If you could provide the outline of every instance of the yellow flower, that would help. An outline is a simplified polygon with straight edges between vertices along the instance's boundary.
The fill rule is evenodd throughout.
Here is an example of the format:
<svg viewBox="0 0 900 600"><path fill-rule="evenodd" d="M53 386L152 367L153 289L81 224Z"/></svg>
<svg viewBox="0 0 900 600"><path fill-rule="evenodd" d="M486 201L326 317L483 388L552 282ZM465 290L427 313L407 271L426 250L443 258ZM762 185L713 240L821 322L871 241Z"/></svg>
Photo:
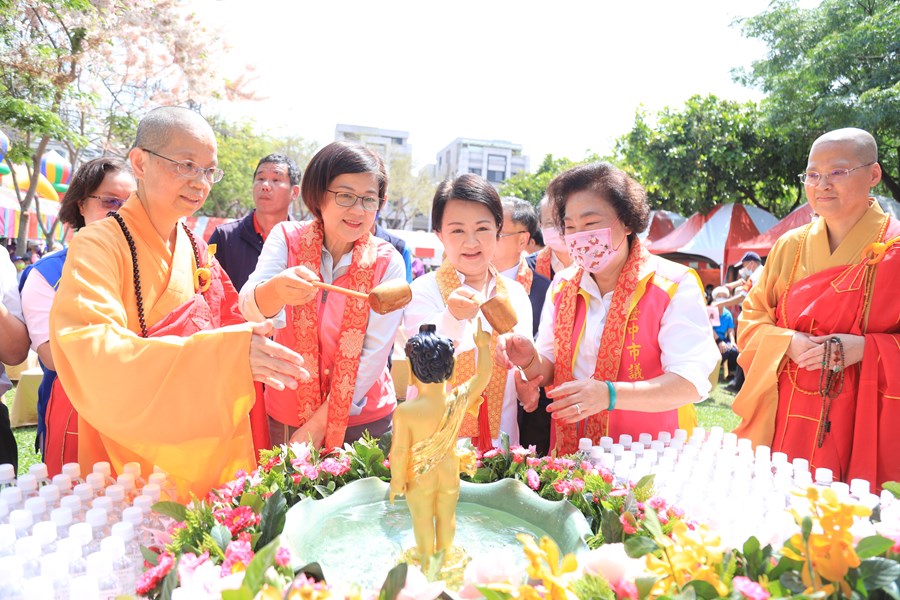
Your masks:
<svg viewBox="0 0 900 600"><path fill-rule="evenodd" d="M577 570L577 560L573 554L566 554L560 562L559 548L551 538L545 536L541 538L539 545L535 542L534 538L526 534L518 534L517 539L524 545L524 551L529 562L527 570L530 579L541 580L547 591L544 597L553 600L568 600L575 597L568 589L568 581L566 575ZM541 596L531 596L531 592L538 594L531 586L520 586L520 597L528 598Z"/></svg>
<svg viewBox="0 0 900 600"><path fill-rule="evenodd" d="M690 581L701 580L711 584L721 596L727 596L729 592L728 588L721 580L722 563L724 551L719 536L715 535L705 526L699 526L692 532L684 521L676 521L673 525L671 537L656 540L662 549L662 557L648 554L646 559L648 571L661 577L651 589L651 598L668 594L673 585L679 590Z"/></svg>

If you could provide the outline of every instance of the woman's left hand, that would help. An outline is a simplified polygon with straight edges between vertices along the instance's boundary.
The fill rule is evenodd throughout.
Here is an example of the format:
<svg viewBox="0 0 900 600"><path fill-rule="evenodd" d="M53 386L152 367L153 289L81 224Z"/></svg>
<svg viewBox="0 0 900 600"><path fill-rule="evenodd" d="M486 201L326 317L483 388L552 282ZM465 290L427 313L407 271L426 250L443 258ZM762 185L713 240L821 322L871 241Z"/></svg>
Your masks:
<svg viewBox="0 0 900 600"><path fill-rule="evenodd" d="M810 336L810 341L822 345L808 352L803 357L816 361L816 365L808 368L822 368L821 363L824 357L824 342L833 337L839 338L843 346L844 356L843 367L845 368L862 361L865 345L865 336L846 334L833 334L822 336ZM833 364L828 366L835 366L833 362Z"/></svg>
<svg viewBox="0 0 900 600"><path fill-rule="evenodd" d="M547 408L553 419L557 419L564 424L574 424L592 415L607 409L609 402L609 392L605 382L590 379L566 382L547 392L547 397L554 401Z"/></svg>

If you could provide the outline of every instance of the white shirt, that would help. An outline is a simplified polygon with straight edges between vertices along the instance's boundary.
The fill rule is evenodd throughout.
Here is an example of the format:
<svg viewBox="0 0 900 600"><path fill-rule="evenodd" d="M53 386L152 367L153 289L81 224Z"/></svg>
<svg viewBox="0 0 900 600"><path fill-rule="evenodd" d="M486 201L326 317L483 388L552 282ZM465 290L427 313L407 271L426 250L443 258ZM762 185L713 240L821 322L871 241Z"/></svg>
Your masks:
<svg viewBox="0 0 900 600"><path fill-rule="evenodd" d="M682 279L662 317L659 338L661 353L661 365L664 372L677 374L693 384L697 392L696 403L706 399L711 389L709 377L720 357L710 326L701 289L693 276L686 275ZM581 280L581 289L585 290L589 297L584 333L578 346L573 375L575 380L586 380L593 376L603 330L614 292L601 293L594 279L586 273ZM554 307L551 295L561 279L570 280L577 270L574 265L555 275L543 307L536 345L541 356L555 363L554 335L555 321Z"/></svg>
<svg viewBox="0 0 900 600"><path fill-rule="evenodd" d="M25 321L28 329L32 349L36 351L38 347L45 343L49 342L49 315L56 292L38 270L32 268L22 290L21 295Z"/></svg>
<svg viewBox="0 0 900 600"><path fill-rule="evenodd" d="M16 269L9 257L8 253L4 253L6 257L0 258L0 296L3 304L10 314L24 323L20 298L18 288L18 278ZM4 366L0 362L0 395L11 389L12 385L5 372ZM6 340L0 340L0 343L6 343Z"/></svg>
<svg viewBox="0 0 900 600"><path fill-rule="evenodd" d="M451 314L444 301L436 280L436 272L430 272L414 280L411 285L413 296L411 303L406 307L403 318L404 333L409 337L417 334L420 325L429 323L436 324L436 332L453 340L455 344L455 355L475 348L473 337L476 330L476 321L458 320ZM515 281L504 277L504 283L511 303L518 319L514 331L530 338L532 331L532 311L529 298L522 286ZM519 444L517 419L518 403L514 378L517 370L511 370L507 376L500 421L500 431L507 433L511 444ZM488 286L488 296L492 296L497 282L491 277ZM482 318L482 326L485 331L492 332L492 328L486 320ZM458 272L459 280L464 282L465 276ZM493 441L495 447L500 444L499 437ZM463 285L475 291L472 287Z"/></svg>
<svg viewBox="0 0 900 600"><path fill-rule="evenodd" d="M350 411L350 415L359 415L366 403L365 395L383 371L393 346L394 338L402 320L402 311L395 311L384 316L370 310L368 322ZM239 293L239 305L242 315L249 321L260 322L266 319L257 305L254 292L256 287L288 268L288 248L282 226L273 229L266 239L255 269ZM346 272L352 261L352 250L339 258L336 263L333 257L323 246L320 273L323 282L331 283ZM393 250L389 264L380 283L393 279L406 279L406 269L403 259L399 253ZM283 308L274 318L276 328L286 327L285 312ZM279 224L288 229L299 229L305 223L292 221Z"/></svg>

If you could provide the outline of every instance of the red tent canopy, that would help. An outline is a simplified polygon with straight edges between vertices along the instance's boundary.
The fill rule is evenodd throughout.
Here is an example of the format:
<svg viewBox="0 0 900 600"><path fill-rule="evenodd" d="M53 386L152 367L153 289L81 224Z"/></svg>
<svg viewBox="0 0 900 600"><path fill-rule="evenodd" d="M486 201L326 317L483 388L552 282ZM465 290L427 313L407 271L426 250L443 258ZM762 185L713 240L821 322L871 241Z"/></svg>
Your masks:
<svg viewBox="0 0 900 600"><path fill-rule="evenodd" d="M813 214L812 209L808 202L802 205L790 213L769 230L753 238L738 244L738 248L746 252L751 251L755 252L762 257L767 256L775 242L780 236L793 229L807 224L812 220Z"/></svg>

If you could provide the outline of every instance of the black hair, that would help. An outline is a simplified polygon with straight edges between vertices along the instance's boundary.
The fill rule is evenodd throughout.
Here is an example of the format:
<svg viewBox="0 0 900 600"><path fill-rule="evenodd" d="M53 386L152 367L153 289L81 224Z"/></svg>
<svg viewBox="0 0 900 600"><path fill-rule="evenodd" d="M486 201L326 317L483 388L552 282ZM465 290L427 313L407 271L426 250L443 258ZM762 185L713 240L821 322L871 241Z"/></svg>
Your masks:
<svg viewBox="0 0 900 600"><path fill-rule="evenodd" d="M405 352L408 358L412 372L416 378L424 383L438 383L446 381L451 377L454 365L454 344L452 340L436 333L436 326L432 324L422 324L419 329L419 333L409 339L405 347Z"/></svg>
<svg viewBox="0 0 900 600"><path fill-rule="evenodd" d="M322 219L321 207L326 198L326 192L335 178L344 174L369 173L375 176L378 183L378 196L383 203L387 193L388 177L384 163L378 155L363 145L337 141L327 145L316 153L308 165L301 182L301 198L311 213L318 221Z"/></svg>
<svg viewBox="0 0 900 600"><path fill-rule="evenodd" d="M448 179L439 184L434 197L432 207L432 230L441 232L443 215L447 202L451 200L459 200L473 202L484 205L490 212L494 219L499 233L503 222L503 207L497 190L485 179L475 174L465 174L453 180Z"/></svg>
<svg viewBox="0 0 900 600"><path fill-rule="evenodd" d="M295 161L291 158L283 154L277 153L267 155L259 161L254 172L254 180L260 168L263 164L271 163L281 165L285 165L287 169L291 186L299 185L301 180L301 172Z"/></svg>
<svg viewBox="0 0 900 600"><path fill-rule="evenodd" d="M537 213L533 205L526 201L515 197L504 197L502 200L502 205L505 210L509 211L510 217L513 222L523 226L525 230L529 233L530 238L534 239L538 232L538 226L539 226Z"/></svg>
<svg viewBox="0 0 900 600"><path fill-rule="evenodd" d="M58 217L61 221L77 230L85 226L85 221L80 209L81 204L100 187L107 176L123 172L131 173L130 167L121 159L110 155L92 160L81 165L73 175L68 189L61 203L58 213Z"/></svg>

